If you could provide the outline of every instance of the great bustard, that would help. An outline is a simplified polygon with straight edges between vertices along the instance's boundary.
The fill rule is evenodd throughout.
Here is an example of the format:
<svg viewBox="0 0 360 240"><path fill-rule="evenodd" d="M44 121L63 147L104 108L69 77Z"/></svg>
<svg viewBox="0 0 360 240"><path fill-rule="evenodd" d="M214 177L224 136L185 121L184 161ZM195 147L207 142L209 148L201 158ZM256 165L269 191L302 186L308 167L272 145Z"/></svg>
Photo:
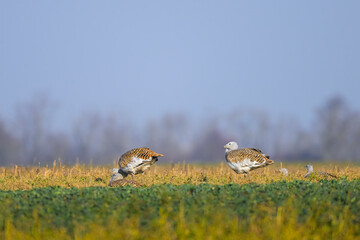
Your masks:
<svg viewBox="0 0 360 240"><path fill-rule="evenodd" d="M224 146L225 150L225 158L229 167L239 174L242 173L248 174L251 170L259 168L265 167L274 163L275 162L269 159L271 158L260 150L255 148L248 148L238 149L238 144L235 142L229 142Z"/></svg>
<svg viewBox="0 0 360 240"><path fill-rule="evenodd" d="M306 178L310 176L311 175L320 174L318 175L328 176L333 178L337 178L337 176L331 174L326 172L314 172L313 166L309 164L304 167L307 169L307 173L303 176Z"/></svg>
<svg viewBox="0 0 360 240"><path fill-rule="evenodd" d="M119 166L119 169L112 169L116 173L112 175L112 179L117 179L117 180L126 178L129 175L131 175L133 181L133 176L137 174L142 173L157 161L159 156L160 158L164 154L159 154L148 148L143 147L141 148L135 148L130 150L125 153L120 157L118 162Z"/></svg>

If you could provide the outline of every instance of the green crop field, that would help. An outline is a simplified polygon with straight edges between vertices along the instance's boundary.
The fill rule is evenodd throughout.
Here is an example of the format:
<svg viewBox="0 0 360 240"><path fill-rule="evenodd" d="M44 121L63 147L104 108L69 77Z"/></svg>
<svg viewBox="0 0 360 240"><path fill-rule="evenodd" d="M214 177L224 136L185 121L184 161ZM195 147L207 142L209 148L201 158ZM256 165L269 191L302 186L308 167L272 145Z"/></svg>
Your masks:
<svg viewBox="0 0 360 240"><path fill-rule="evenodd" d="M83 166L67 167L56 165L49 167L20 167L3 169L0 182L0 239L176 239L353 239L360 239L360 179L358 175L359 167L339 166L335 165L317 166L317 169L324 170L340 177L332 179L316 175L310 178L303 178L303 170L297 165L286 166L290 173L286 178L274 168L256 169L248 179L236 174L223 165L201 166L180 164L172 166L156 166L143 176L136 176L136 180L143 183L144 187L134 187L130 186L110 188L106 186L110 174L107 167L87 167Z"/></svg>

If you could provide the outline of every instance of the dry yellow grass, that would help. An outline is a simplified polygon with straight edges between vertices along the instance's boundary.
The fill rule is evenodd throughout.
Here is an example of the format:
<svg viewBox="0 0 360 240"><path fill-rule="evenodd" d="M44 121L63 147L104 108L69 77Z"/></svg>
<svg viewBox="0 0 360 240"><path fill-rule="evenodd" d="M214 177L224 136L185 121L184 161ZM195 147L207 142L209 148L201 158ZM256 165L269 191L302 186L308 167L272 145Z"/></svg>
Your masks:
<svg viewBox="0 0 360 240"><path fill-rule="evenodd" d="M275 188L285 184L281 183L272 186L250 187L238 194L235 190L225 190L230 188L239 190L242 186L234 185L223 187L197 186L183 186L175 187L157 186L152 189L133 189L129 190L96 188L88 189L40 189L23 193L2 193L2 200L0 219L0 239L113 239L119 236L128 239L226 239L359 239L359 212L357 194L358 181L339 181L322 184L303 184L314 190L310 197L299 187L292 187L293 193L287 194L288 188ZM299 180L316 181L327 177L320 175L304 179L305 170L304 163L286 164L277 163L268 167L252 171L249 178L236 174L222 161L218 164L198 165L194 164L154 165L145 175L135 176L135 180L147 186L170 183L175 185L208 183L219 185L233 183L241 184ZM0 189L5 190L31 189L51 186L72 187L80 188L93 186L106 187L111 175L110 169L116 166L115 162L112 166L87 166L83 165L63 166L59 161L50 166L40 167L36 166L28 167L20 166L0 168ZM314 165L314 171L325 172L352 180L360 178L360 167L354 164L323 163ZM276 171L285 166L289 171L289 177ZM197 192L188 189L204 188L209 190ZM234 196L241 198L241 201L234 201ZM345 191L335 186L345 186ZM189 188L183 193L180 188ZM213 190L222 189L221 193ZM243 209L253 209L248 212ZM105 219L104 223L98 219Z"/></svg>
<svg viewBox="0 0 360 240"><path fill-rule="evenodd" d="M241 174L237 174L230 169L223 161L222 163L209 165L189 164L182 163L163 165L158 164L151 167L151 169L143 175L139 175L135 176L135 180L146 186L157 184L166 184L170 183L175 185L188 184L195 184L206 183L219 185L231 183L244 184L252 182L257 183L268 183L282 180L291 181L295 179L314 181L318 181L326 176L316 176L308 178L303 178L306 171L304 167L304 163L283 164L279 163L261 169L253 170L248 178ZM51 186L72 187L107 186L111 174L109 170L117 165L114 162L113 166L88 166L82 165L68 166L64 166L59 162L54 161L53 166L46 166L42 167L38 166L27 167L23 166L5 167L0 168L0 189L5 190L29 189L43 187ZM320 163L322 164L314 164L314 168L315 172L320 171L326 172L341 177L345 177L349 180L360 178L360 166L352 164ZM277 171L282 167L286 167L289 171L289 175L285 176Z"/></svg>

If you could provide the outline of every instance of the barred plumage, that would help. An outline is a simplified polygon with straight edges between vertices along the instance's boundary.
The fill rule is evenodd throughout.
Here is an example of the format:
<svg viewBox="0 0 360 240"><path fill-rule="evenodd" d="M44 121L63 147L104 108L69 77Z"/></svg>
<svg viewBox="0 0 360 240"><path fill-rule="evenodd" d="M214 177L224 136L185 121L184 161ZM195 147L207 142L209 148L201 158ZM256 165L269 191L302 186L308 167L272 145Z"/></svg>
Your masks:
<svg viewBox="0 0 360 240"><path fill-rule="evenodd" d="M227 162L231 169L233 169L237 173L244 173L248 174L251 170L273 164L274 163L269 156L263 153L260 149L252 148L248 148L238 149L238 146L236 142L230 142L224 146L225 150L225 157Z"/></svg>
<svg viewBox="0 0 360 240"><path fill-rule="evenodd" d="M142 147L144 148L137 148L130 150L122 155L119 159L118 163L120 168L119 173L123 172L125 174L135 175L136 174L142 173L157 161L158 161L158 157L164 156L162 155L164 154L159 154L148 148Z"/></svg>

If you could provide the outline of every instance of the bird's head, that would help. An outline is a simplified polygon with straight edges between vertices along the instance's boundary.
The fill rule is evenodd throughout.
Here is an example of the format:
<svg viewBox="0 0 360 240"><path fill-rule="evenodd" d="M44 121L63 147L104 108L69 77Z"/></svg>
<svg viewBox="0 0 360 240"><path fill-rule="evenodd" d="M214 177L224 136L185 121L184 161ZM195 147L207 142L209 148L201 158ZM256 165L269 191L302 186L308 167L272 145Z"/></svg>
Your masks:
<svg viewBox="0 0 360 240"><path fill-rule="evenodd" d="M122 170L117 168L114 168L109 171L112 173L111 178L109 184L112 182L117 180L126 178L129 175L123 171Z"/></svg>
<svg viewBox="0 0 360 240"><path fill-rule="evenodd" d="M121 174L117 173L111 175L111 180L110 178L109 184L114 181L121 179L125 179L124 178Z"/></svg>
<svg viewBox="0 0 360 240"><path fill-rule="evenodd" d="M232 141L228 143L223 147L226 149L226 152L233 150L239 149L238 148L238 146L236 142Z"/></svg>
<svg viewBox="0 0 360 240"><path fill-rule="evenodd" d="M304 167L309 171L307 172L313 172L313 166L309 164Z"/></svg>

